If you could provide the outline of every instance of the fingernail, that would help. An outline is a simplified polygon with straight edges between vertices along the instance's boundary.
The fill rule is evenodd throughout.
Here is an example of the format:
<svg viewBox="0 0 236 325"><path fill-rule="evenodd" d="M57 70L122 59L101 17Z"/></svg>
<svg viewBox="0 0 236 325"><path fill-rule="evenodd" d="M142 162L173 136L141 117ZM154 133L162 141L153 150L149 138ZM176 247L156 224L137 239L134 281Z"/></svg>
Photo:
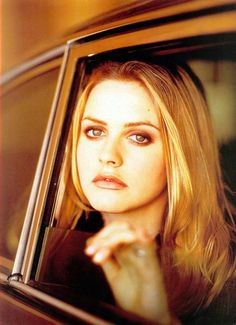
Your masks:
<svg viewBox="0 0 236 325"><path fill-rule="evenodd" d="M88 246L85 250L86 253L90 255L94 254L95 250L94 246Z"/></svg>
<svg viewBox="0 0 236 325"><path fill-rule="evenodd" d="M103 260L104 256L105 255L101 252L99 252L96 254L95 255L93 259L94 262L97 263L101 262Z"/></svg>

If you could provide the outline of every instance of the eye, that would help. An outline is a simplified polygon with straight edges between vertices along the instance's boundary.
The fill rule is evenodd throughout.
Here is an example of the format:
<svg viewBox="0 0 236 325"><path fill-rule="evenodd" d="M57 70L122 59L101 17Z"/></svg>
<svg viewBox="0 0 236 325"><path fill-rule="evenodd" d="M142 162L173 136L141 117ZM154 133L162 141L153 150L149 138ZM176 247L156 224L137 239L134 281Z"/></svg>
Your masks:
<svg viewBox="0 0 236 325"><path fill-rule="evenodd" d="M138 144L146 144L150 142L150 138L148 136L140 134L134 134L128 137L128 138L134 142Z"/></svg>
<svg viewBox="0 0 236 325"><path fill-rule="evenodd" d="M88 128L90 129L85 130L85 134L89 137L92 138L96 138L100 137L104 135L104 131L100 130L102 129L92 128Z"/></svg>

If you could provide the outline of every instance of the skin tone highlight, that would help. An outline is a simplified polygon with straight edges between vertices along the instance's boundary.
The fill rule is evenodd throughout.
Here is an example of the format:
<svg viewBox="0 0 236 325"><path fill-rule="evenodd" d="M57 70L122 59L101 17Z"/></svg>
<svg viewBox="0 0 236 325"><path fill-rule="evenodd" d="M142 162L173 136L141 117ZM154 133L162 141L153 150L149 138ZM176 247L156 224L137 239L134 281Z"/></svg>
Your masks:
<svg viewBox="0 0 236 325"><path fill-rule="evenodd" d="M164 156L157 111L147 91L137 83L110 80L97 85L91 93L89 97L81 123L82 127L77 152L78 158L78 168L80 172L80 180L84 192L94 209L100 211L106 224L119 220L134 224L135 228L139 228L151 238L155 238L161 226L162 218L166 203L166 176ZM143 214L147 220L146 227L143 227ZM145 195L139 195L145 188ZM145 169L145 177L142 176ZM153 169L154 164L157 168Z"/></svg>

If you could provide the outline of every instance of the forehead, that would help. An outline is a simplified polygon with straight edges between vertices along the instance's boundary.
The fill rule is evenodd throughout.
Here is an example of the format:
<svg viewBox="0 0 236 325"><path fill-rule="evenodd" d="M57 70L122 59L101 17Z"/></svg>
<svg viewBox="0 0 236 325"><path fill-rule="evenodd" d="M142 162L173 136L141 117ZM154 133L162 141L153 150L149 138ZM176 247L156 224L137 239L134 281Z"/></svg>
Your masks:
<svg viewBox="0 0 236 325"><path fill-rule="evenodd" d="M139 83L135 81L128 81L106 80L95 86L91 92L86 103L84 115L92 116L100 119L107 118L114 118L120 120L124 119L132 122L139 119L149 120L153 122L158 122L157 113L158 109L154 104L147 90Z"/></svg>

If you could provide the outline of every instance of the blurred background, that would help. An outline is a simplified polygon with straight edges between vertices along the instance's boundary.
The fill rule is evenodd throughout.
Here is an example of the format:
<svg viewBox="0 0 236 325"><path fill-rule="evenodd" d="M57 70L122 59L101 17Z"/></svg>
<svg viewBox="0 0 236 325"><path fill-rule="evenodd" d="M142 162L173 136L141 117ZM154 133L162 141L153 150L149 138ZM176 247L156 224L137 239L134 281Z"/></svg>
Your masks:
<svg viewBox="0 0 236 325"><path fill-rule="evenodd" d="M37 0L2 0L2 42L3 46L2 53L3 57L2 68L3 72L10 69L29 58L47 49L60 42L60 40L87 22L109 11L137 2L137 0Z"/></svg>

